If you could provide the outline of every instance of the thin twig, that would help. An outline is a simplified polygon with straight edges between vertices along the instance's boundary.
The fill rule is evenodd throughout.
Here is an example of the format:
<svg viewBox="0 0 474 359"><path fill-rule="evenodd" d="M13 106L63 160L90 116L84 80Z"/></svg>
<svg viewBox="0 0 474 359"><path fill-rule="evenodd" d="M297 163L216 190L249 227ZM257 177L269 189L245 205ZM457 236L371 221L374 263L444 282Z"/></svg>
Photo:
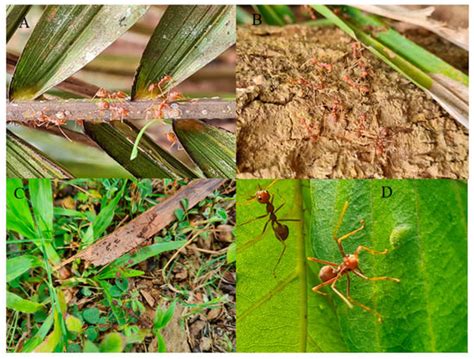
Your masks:
<svg viewBox="0 0 474 359"><path fill-rule="evenodd" d="M46 116L53 119L58 118L64 119L68 121L78 121L107 122L113 120L141 120L153 117L153 108L159 108L161 101L127 101L113 102L118 106L127 110L128 114L121 118L114 113L113 109L105 110L99 108L100 101L70 99L72 100L50 101L39 101L13 102L7 103L7 122L23 122L38 121L38 118ZM162 109L162 117L168 119L224 119L235 118L235 101L215 99L204 99L175 102L170 103Z"/></svg>

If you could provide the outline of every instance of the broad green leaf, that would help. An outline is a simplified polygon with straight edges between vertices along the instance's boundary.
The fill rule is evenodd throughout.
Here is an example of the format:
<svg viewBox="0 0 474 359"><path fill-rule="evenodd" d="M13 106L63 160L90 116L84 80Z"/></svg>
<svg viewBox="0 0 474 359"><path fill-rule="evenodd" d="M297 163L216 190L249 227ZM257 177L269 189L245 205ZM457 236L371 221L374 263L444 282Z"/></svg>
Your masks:
<svg viewBox="0 0 474 359"><path fill-rule="evenodd" d="M159 243L139 248L134 254L127 253L117 259L113 262L97 276L97 279L104 279L115 278L117 271L126 267L131 267L148 259L149 258L157 256L161 253L178 249L182 247L186 243L185 239L180 241L174 241Z"/></svg>
<svg viewBox="0 0 474 359"><path fill-rule="evenodd" d="M237 226L236 230L237 246L237 330L237 352L284 352L347 351L335 327L328 327L328 335L334 334L331 346L321 347L316 343L317 337L311 333L313 322L321 319L308 317L309 309L317 307L317 298L309 293L305 245L303 234L303 213L300 181L284 180L275 182L260 180L239 180L237 184ZM277 213L279 219L298 219L300 222L281 222L289 227L289 235L286 241L286 249L280 263L276 266L284 247L275 236L270 223L262 236L262 234L267 219L254 219L266 213L265 206L255 200L247 201L259 190L259 186L266 188L271 185L268 189L273 196L274 209L283 206ZM336 319L330 312L326 320Z"/></svg>
<svg viewBox="0 0 474 359"><path fill-rule="evenodd" d="M42 16L31 35L15 69L10 87L9 100L23 100L34 99L52 87L65 80L91 61L131 27L147 10L149 6L123 5L48 5L44 11Z"/></svg>
<svg viewBox="0 0 474 359"><path fill-rule="evenodd" d="M130 155L135 141L139 131L134 125L127 121L122 122L118 121L114 121L111 123L104 123L98 124L86 123L85 128L88 135L104 149L107 153L136 177L145 178L193 178L199 176L180 161L172 156L145 134L140 141L138 155L134 160L130 160Z"/></svg>
<svg viewBox="0 0 474 359"><path fill-rule="evenodd" d="M19 256L7 259L7 283L15 279L34 268L43 266L43 262L36 256L26 254L26 255Z"/></svg>
<svg viewBox="0 0 474 359"><path fill-rule="evenodd" d="M270 274L277 257L276 239L271 233L260 236L262 221L240 225L261 213L263 205L246 201L259 186L267 185L268 181L238 181L238 267L237 300L238 333L237 350L242 351L254 351L393 352L465 352L467 348L467 190L465 182L445 180L317 180L313 181L279 181L270 188L276 208L285 201L285 206L277 212L278 218L296 217L298 208L304 212L304 244L301 244L293 223L289 222L290 235L287 241L288 247L274 279ZM320 265L306 260L309 256L341 264L342 258L332 237L345 201L349 204L338 231L339 236L358 228L362 219L366 227L342 242L346 253L353 253L360 244L381 251L388 249L387 255L373 255L363 251L360 256L360 267L366 276L389 276L401 279L399 284L389 281L367 281L352 275L351 294L353 299L379 312L383 320L381 324L375 315L356 306L352 310L328 287L322 290L327 296L311 292L311 288L321 283L319 276ZM390 186L394 192L390 198L382 198L382 186ZM345 279L336 287L345 294L346 286Z"/></svg>
<svg viewBox="0 0 474 359"><path fill-rule="evenodd" d="M208 5L169 5L154 32L143 54L140 65L137 71L132 90L132 99L153 99L158 94L153 91L148 91L150 85L165 79L165 76L171 76L172 80L162 82L161 89L163 94L196 72L219 55L225 50L234 44L236 40L235 23L235 6Z"/></svg>
<svg viewBox="0 0 474 359"><path fill-rule="evenodd" d="M86 309L82 312L82 316L85 321L90 324L96 324L99 322L100 316L100 310L94 307L91 307Z"/></svg>
<svg viewBox="0 0 474 359"><path fill-rule="evenodd" d="M7 291L7 308L13 310L24 313L34 313L43 308L42 304L25 299L24 299L17 295L11 292Z"/></svg>
<svg viewBox="0 0 474 359"><path fill-rule="evenodd" d="M173 122L173 128L181 144L186 150L195 163L197 164L208 178L231 178L235 177L235 164L236 152L235 135L223 129L216 128L198 120L193 120L178 120Z"/></svg>
<svg viewBox="0 0 474 359"><path fill-rule="evenodd" d="M361 244L380 251L388 248L388 255L371 255L364 252L360 258L360 267L367 276L390 276L400 278L400 284L382 281L367 282L359 278L352 279L351 290L354 299L375 309L383 316L383 324L378 323L374 316L358 308L350 309L331 293L328 298L317 297L319 301L331 303L341 329L341 333L350 351L364 351L463 352L467 350L467 188L465 182L444 180L430 180L370 181L313 181L307 194L308 204L313 210L305 216L312 240L312 256L332 261L341 261L340 255L331 237L339 212L345 201L349 201L349 206L339 233L344 234L356 228L361 219L365 220L365 228L359 233L345 240L344 247L347 253L351 253ZM320 326L314 332L321 343L327 338L324 327ZM382 186L390 186L394 194L389 198L382 199ZM309 264L310 269L317 269L317 265ZM319 283L319 279L315 276L314 283Z"/></svg>
<svg viewBox="0 0 474 359"><path fill-rule="evenodd" d="M98 282L101 287L102 287L104 294L105 299L106 299L111 310L119 326L125 325L126 324L126 320L124 316L124 312L121 306L117 304L113 297L112 292L112 290L113 286L108 282L104 280L99 280Z"/></svg>
<svg viewBox="0 0 474 359"><path fill-rule="evenodd" d="M73 176L58 164L48 158L40 151L24 141L7 129L7 177L12 178L70 178Z"/></svg>
<svg viewBox="0 0 474 359"><path fill-rule="evenodd" d="M118 353L123 351L125 345L125 341L121 334L113 332L106 335L102 341L100 345L100 351L103 352L114 352Z"/></svg>
<svg viewBox="0 0 474 359"><path fill-rule="evenodd" d="M7 5L6 11L7 15L7 43L16 31L31 7L31 5Z"/></svg>
<svg viewBox="0 0 474 359"><path fill-rule="evenodd" d="M282 26L296 22L295 16L289 6L285 5L253 5L258 11L262 16L265 24L269 25Z"/></svg>

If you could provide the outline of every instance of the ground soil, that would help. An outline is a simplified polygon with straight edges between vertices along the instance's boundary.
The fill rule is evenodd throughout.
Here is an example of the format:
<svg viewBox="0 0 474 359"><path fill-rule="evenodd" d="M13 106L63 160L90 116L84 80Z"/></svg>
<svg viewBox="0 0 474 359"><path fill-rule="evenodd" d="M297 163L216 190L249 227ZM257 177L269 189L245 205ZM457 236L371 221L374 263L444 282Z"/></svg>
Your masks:
<svg viewBox="0 0 474 359"><path fill-rule="evenodd" d="M297 25L284 27L238 27L237 58L238 145L237 158L240 178L263 177L316 178L468 178L468 132L425 93L364 49L358 49L356 42L335 27L318 28Z"/></svg>

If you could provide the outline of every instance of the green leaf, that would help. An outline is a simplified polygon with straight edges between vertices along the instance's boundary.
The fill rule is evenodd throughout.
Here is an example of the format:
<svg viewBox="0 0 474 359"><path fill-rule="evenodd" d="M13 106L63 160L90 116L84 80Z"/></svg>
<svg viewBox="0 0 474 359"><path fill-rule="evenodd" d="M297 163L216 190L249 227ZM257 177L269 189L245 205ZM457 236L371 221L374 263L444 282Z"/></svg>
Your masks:
<svg viewBox="0 0 474 359"><path fill-rule="evenodd" d="M248 24L252 24L253 20L253 17L244 9L240 6L236 6L236 20L238 25Z"/></svg>
<svg viewBox="0 0 474 359"><path fill-rule="evenodd" d="M17 295L11 292L7 291L7 308L13 310L24 313L34 313L39 310L43 308L43 305L29 300L24 299Z"/></svg>
<svg viewBox="0 0 474 359"><path fill-rule="evenodd" d="M34 268L41 267L43 263L37 256L29 255L24 255L11 258L7 258L7 283L15 279Z"/></svg>
<svg viewBox="0 0 474 359"><path fill-rule="evenodd" d="M31 205L38 230L38 237L43 238L51 238L53 235L53 198L51 180L47 179L30 179L28 182L31 201Z"/></svg>
<svg viewBox="0 0 474 359"><path fill-rule="evenodd" d="M48 353L55 352L60 346L62 338L62 329L60 321L60 316L61 314L56 311L54 313L54 328L52 332L45 338L43 342L36 347L33 352Z"/></svg>
<svg viewBox="0 0 474 359"><path fill-rule="evenodd" d="M95 308L96 307L92 307L84 310L82 314L83 318L87 323L92 324L97 324L99 321L100 317L100 313L99 309Z"/></svg>
<svg viewBox="0 0 474 359"><path fill-rule="evenodd" d="M117 333L110 333L105 336L100 345L100 352L114 352L118 353L122 351L125 345L125 341L121 334Z"/></svg>
<svg viewBox="0 0 474 359"><path fill-rule="evenodd" d="M167 309L159 307L156 308L155 314L153 328L156 331L160 330L167 326L173 317L176 306L176 301L173 301L169 306Z"/></svg>
<svg viewBox="0 0 474 359"><path fill-rule="evenodd" d="M26 341L22 349L21 348L21 352L32 352L37 346L41 344L49 332L54 322L54 317L53 313L50 313L50 314L43 323L39 329L31 338Z"/></svg>
<svg viewBox="0 0 474 359"><path fill-rule="evenodd" d="M113 199L105 206L101 209L99 213L95 218L93 222L93 230L95 239L98 239L106 230L112 222L115 215L115 211L117 207L119 202L123 197L124 192L127 185L127 181L124 181L122 188L117 193ZM86 246L90 245L92 243L88 243L83 245Z"/></svg>
<svg viewBox="0 0 474 359"><path fill-rule="evenodd" d="M173 128L180 142L187 151L190 156L201 169L208 178L235 178L235 158L236 154L235 135L225 130L214 127L198 120L179 120L173 122Z"/></svg>
<svg viewBox="0 0 474 359"><path fill-rule="evenodd" d="M269 181L247 181L238 183L237 221L238 225L238 255L237 311L239 336L237 346L238 351L276 351L373 352L467 352L467 187L465 182L446 180L316 180L312 181L278 181L269 190L274 196L275 209L284 202L287 203L277 212L278 218L294 218L301 210L304 216L303 241L297 230L298 223L287 222L291 232L286 242L288 247L274 278L270 275L278 253L278 244L269 227L264 237L260 236L262 221L241 225L261 214L264 206L256 202L248 203L247 199L258 189L257 183L265 188ZM357 306L351 309L328 287L321 289L327 296L312 292L311 288L321 283L319 276L320 265L305 259L310 256L340 264L342 257L333 238L342 209L347 200L349 205L336 235L341 236L360 227L363 219L365 227L342 242L346 253L354 253L359 244L381 251L387 249L387 255L373 255L364 251L360 255L360 267L366 276L388 276L401 279L399 284L389 281L367 281L352 275L350 292L353 299L380 313L383 322L379 322L376 315ZM394 194L388 198L382 198L382 186L390 186ZM343 294L347 290L344 278L337 286ZM259 341L253 340L259 332Z"/></svg>
<svg viewBox="0 0 474 359"><path fill-rule="evenodd" d="M36 226L33 220L28 201L25 188L21 179L17 178L13 179L7 179L7 230L16 232L27 238L33 239L37 237Z"/></svg>
<svg viewBox="0 0 474 359"><path fill-rule="evenodd" d="M318 296L318 301L333 305L328 308L337 316L341 334L350 351L377 351L452 352L463 352L467 350L467 186L463 181L436 180L370 181L313 181L307 193L307 205L313 209L305 216L312 240L312 255L327 260L340 262L341 258L331 237L341 208L346 200L350 203L339 234L344 234L357 227L361 219L365 220L365 228L358 234L345 240L344 247L347 253L352 253L359 244L379 250L389 249L388 255L361 254L361 268L367 276L389 276L399 278L400 284L382 281L368 282L356 277L350 282L353 298L377 310L383 316L383 324L378 323L376 317L358 308L350 309L332 293L326 298ZM320 342L326 341L325 327L319 326L314 333ZM382 186L390 186L394 193L390 198L382 199ZM310 268L317 273L317 265L310 264ZM318 285L319 279L314 275L313 283Z"/></svg>
<svg viewBox="0 0 474 359"><path fill-rule="evenodd" d="M78 318L72 315L67 315L65 322L66 322L66 326L69 331L78 333L82 332L82 328L83 324L81 320Z"/></svg>
<svg viewBox="0 0 474 359"><path fill-rule="evenodd" d="M147 11L148 6L125 5L51 5L46 7L42 16L31 35L15 69L10 87L9 100L23 100L34 99L52 87L65 80L86 65L124 33Z"/></svg>
<svg viewBox="0 0 474 359"><path fill-rule="evenodd" d="M140 65L136 74L132 90L132 99L153 99L158 94L148 91L148 87L153 83L159 82L167 76L171 76L172 80L162 84L161 89L163 94L196 72L236 42L235 21L235 6L201 5L196 6L186 5L169 5L154 32L143 54Z"/></svg>
<svg viewBox="0 0 474 359"><path fill-rule="evenodd" d="M237 316L237 330L239 334L237 342L237 352L286 352L347 351L338 333L328 325L328 333L333 339L333 344L329 347L321 347L316 344L317 337L311 331L315 321L322 320L328 323L336 318L330 313L322 318L308 317L309 308L317 308L317 298L309 293L306 269L306 258L303 228L302 196L299 181L291 180L282 180L271 185L271 181L259 180L237 181L237 226L236 230L237 246L237 292L238 300L236 304ZM266 232L262 235L266 219L255 220L255 218L266 213L265 206L255 201L248 201L260 187L264 188L271 186L268 190L274 196L273 203L276 208L284 204L278 212L278 218L299 219L301 222L282 222L289 227L289 236L285 242L287 247L277 267L277 263L284 247L277 239L272 230L272 226L268 225Z"/></svg>
<svg viewBox="0 0 474 359"><path fill-rule="evenodd" d="M32 5L7 5L6 14L7 12L7 43L16 31L20 24L27 14Z"/></svg>
<svg viewBox="0 0 474 359"><path fill-rule="evenodd" d="M267 25L271 25L282 26L296 22L295 16L289 6L285 5L253 5L253 7L257 9L262 16L264 21Z"/></svg>
<svg viewBox="0 0 474 359"><path fill-rule="evenodd" d="M184 164L158 145L150 138L145 134L140 142L138 155L134 160L130 160L130 154L139 131L134 125L127 121L122 122L118 121L114 121L111 123L94 124L86 122L85 127L86 133L96 142L112 157L136 177L145 178L193 178L199 176Z"/></svg>
<svg viewBox="0 0 474 359"><path fill-rule="evenodd" d="M84 343L83 352L86 353L93 353L100 352L99 348L92 342L90 340L86 340Z"/></svg>
<svg viewBox="0 0 474 359"><path fill-rule="evenodd" d="M236 262L237 254L237 244L236 242L232 242L227 249L227 257L226 255L227 264L235 263Z"/></svg>
<svg viewBox="0 0 474 359"><path fill-rule="evenodd" d="M84 333L89 340L91 341L95 341L97 338L99 334L97 328L94 326L89 326L85 331Z"/></svg>
<svg viewBox="0 0 474 359"><path fill-rule="evenodd" d="M20 138L7 129L7 177L14 178L71 178L72 176L68 171L64 169L58 164L50 159L43 153Z"/></svg>

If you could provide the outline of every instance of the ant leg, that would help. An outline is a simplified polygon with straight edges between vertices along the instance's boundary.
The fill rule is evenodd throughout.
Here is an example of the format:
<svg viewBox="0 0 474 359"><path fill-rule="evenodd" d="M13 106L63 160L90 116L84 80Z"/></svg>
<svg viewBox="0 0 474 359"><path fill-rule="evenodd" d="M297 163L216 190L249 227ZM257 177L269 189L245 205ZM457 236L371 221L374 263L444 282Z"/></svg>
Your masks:
<svg viewBox="0 0 474 359"><path fill-rule="evenodd" d="M400 282L400 279L391 277L384 276L378 277L368 277L361 273L361 272L357 270L353 270L353 273L358 276L364 279L365 280L374 281L378 281L385 280L392 281L398 283Z"/></svg>
<svg viewBox="0 0 474 359"><path fill-rule="evenodd" d="M337 282L341 277L341 275L340 274L336 276L333 283L331 284L331 288L352 310L353 306L352 304L335 286Z"/></svg>
<svg viewBox="0 0 474 359"><path fill-rule="evenodd" d="M334 266L332 267L336 267L339 265L336 263L327 261L312 257L307 257L307 260L322 264L327 265Z"/></svg>
<svg viewBox="0 0 474 359"><path fill-rule="evenodd" d="M326 296L327 294L328 293L321 292L320 289L321 288L325 286L330 285L335 281L337 277L335 277L330 279L325 282L321 283L314 287L312 289L313 292Z"/></svg>
<svg viewBox="0 0 474 359"><path fill-rule="evenodd" d="M341 242L346 239L360 231L364 229L365 228L365 224L364 220L361 220L360 223L361 223L360 227L350 232L345 234L338 238L334 237L334 241L335 240L342 255L345 256L345 253L342 246Z"/></svg>
<svg viewBox="0 0 474 359"><path fill-rule="evenodd" d="M347 277L346 286L346 295L349 300L351 300L350 293L350 275L345 276Z"/></svg>
<svg viewBox="0 0 474 359"><path fill-rule="evenodd" d="M385 255L389 252L388 251L386 248L384 251L379 251L369 248L365 246L358 246L354 254L357 256L358 256L360 252L364 250L371 254L376 255Z"/></svg>
<svg viewBox="0 0 474 359"><path fill-rule="evenodd" d="M377 317L377 320L380 324L382 321L382 317L380 313L373 309L353 299L352 297L348 296L349 301L353 304L357 306L358 306L364 310L373 314Z"/></svg>
<svg viewBox="0 0 474 359"><path fill-rule="evenodd" d="M259 216L249 220L245 222L240 224L240 226L245 225L260 219L264 218L268 216L268 214L264 214L264 215Z"/></svg>
<svg viewBox="0 0 474 359"><path fill-rule="evenodd" d="M281 241L282 245L283 243L283 248L281 253L275 266L274 267L272 272L274 277L276 278L276 270L284 254L286 249L286 245L284 241Z"/></svg>

